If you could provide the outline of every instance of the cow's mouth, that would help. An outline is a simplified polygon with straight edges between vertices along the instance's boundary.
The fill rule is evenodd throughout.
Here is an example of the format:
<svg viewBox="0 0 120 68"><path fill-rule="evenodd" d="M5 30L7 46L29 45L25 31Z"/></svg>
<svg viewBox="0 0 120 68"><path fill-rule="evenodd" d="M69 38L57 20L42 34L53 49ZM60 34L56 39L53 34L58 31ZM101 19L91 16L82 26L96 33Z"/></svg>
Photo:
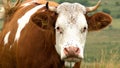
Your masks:
<svg viewBox="0 0 120 68"><path fill-rule="evenodd" d="M68 56L62 59L65 61L72 62L78 62L82 60L83 59L77 56Z"/></svg>

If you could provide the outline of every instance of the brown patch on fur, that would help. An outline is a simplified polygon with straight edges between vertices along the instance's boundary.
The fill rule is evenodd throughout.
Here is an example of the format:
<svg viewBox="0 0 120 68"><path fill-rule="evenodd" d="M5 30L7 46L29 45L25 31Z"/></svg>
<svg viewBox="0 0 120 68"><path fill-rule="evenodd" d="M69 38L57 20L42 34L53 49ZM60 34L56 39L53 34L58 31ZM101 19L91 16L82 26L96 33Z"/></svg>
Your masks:
<svg viewBox="0 0 120 68"><path fill-rule="evenodd" d="M0 68L63 68L64 64L64 61L61 60L60 57L56 51L55 46L55 31L53 30L57 16L55 12L52 12L47 9L44 7L36 12L35 15L32 16L29 22L24 28L21 32L20 38L19 38L18 42L14 41L14 40L18 26L18 19L22 17L25 13L36 6L37 5L33 4L31 5L19 8L13 15L12 18L11 16L9 21L7 21L7 22L0 34ZM11 31L8 42L5 46L4 44L4 38L6 34L9 31ZM42 23L42 26L45 26L43 25L44 21L46 23L45 25L47 25L45 28L39 26L39 23L40 23ZM31 19L35 18L34 21ZM40 22L39 21L39 19L40 19ZM11 48L9 47L12 46ZM41 21L42 19L43 21ZM22 21L21 23L23 23ZM42 11L43 10L45 11Z"/></svg>
<svg viewBox="0 0 120 68"><path fill-rule="evenodd" d="M75 63L75 64L74 68L80 68L81 64L82 59L81 61Z"/></svg>
<svg viewBox="0 0 120 68"><path fill-rule="evenodd" d="M32 22L36 24L38 26L44 29L50 29L50 27L54 28L57 17L57 14L54 12L50 11L45 7L41 9L36 12L31 18Z"/></svg>
<svg viewBox="0 0 120 68"><path fill-rule="evenodd" d="M105 13L101 12L97 13L93 14L95 15L89 16L86 15L86 17L88 24L88 30L90 31L94 31L102 29L109 25L112 21L112 17L109 15Z"/></svg>

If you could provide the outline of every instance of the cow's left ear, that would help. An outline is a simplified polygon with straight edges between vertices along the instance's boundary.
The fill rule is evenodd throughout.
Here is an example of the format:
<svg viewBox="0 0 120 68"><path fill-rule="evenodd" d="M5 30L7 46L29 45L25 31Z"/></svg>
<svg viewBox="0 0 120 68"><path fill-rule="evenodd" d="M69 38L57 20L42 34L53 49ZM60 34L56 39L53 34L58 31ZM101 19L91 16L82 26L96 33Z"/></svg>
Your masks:
<svg viewBox="0 0 120 68"><path fill-rule="evenodd" d="M89 17L87 15L86 17L88 24L88 31L94 31L102 29L109 25L112 21L112 17L108 14L102 12L98 12L100 13L97 13Z"/></svg>

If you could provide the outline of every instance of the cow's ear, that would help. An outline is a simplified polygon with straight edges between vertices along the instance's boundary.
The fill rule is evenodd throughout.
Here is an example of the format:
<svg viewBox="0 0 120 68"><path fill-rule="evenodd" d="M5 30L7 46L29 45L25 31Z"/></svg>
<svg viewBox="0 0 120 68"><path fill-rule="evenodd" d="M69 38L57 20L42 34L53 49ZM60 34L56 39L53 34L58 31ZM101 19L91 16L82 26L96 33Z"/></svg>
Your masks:
<svg viewBox="0 0 120 68"><path fill-rule="evenodd" d="M100 13L97 13L89 17L88 16L86 17L88 24L88 30L90 31L94 31L99 30L104 28L110 24L112 20L112 17L108 14L102 12L98 12Z"/></svg>

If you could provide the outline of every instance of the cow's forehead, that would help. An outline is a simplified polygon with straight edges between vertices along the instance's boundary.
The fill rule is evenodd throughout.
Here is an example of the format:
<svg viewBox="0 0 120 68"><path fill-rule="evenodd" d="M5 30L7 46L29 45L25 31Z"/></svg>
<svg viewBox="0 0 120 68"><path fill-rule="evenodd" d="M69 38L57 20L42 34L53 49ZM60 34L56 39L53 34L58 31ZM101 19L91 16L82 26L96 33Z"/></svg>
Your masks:
<svg viewBox="0 0 120 68"><path fill-rule="evenodd" d="M86 12L86 8L82 5L78 3L70 3L66 2L61 4L57 7L57 13L66 13L64 14L69 13L81 13L85 14Z"/></svg>
<svg viewBox="0 0 120 68"><path fill-rule="evenodd" d="M86 9L83 5L76 3L65 3L61 4L59 7L58 5L57 11L59 15L57 20L56 25L65 27L69 25L69 24L73 24L73 26L76 25L79 27L81 27L81 28L85 26L87 27L87 23L85 18L84 13L86 13Z"/></svg>

